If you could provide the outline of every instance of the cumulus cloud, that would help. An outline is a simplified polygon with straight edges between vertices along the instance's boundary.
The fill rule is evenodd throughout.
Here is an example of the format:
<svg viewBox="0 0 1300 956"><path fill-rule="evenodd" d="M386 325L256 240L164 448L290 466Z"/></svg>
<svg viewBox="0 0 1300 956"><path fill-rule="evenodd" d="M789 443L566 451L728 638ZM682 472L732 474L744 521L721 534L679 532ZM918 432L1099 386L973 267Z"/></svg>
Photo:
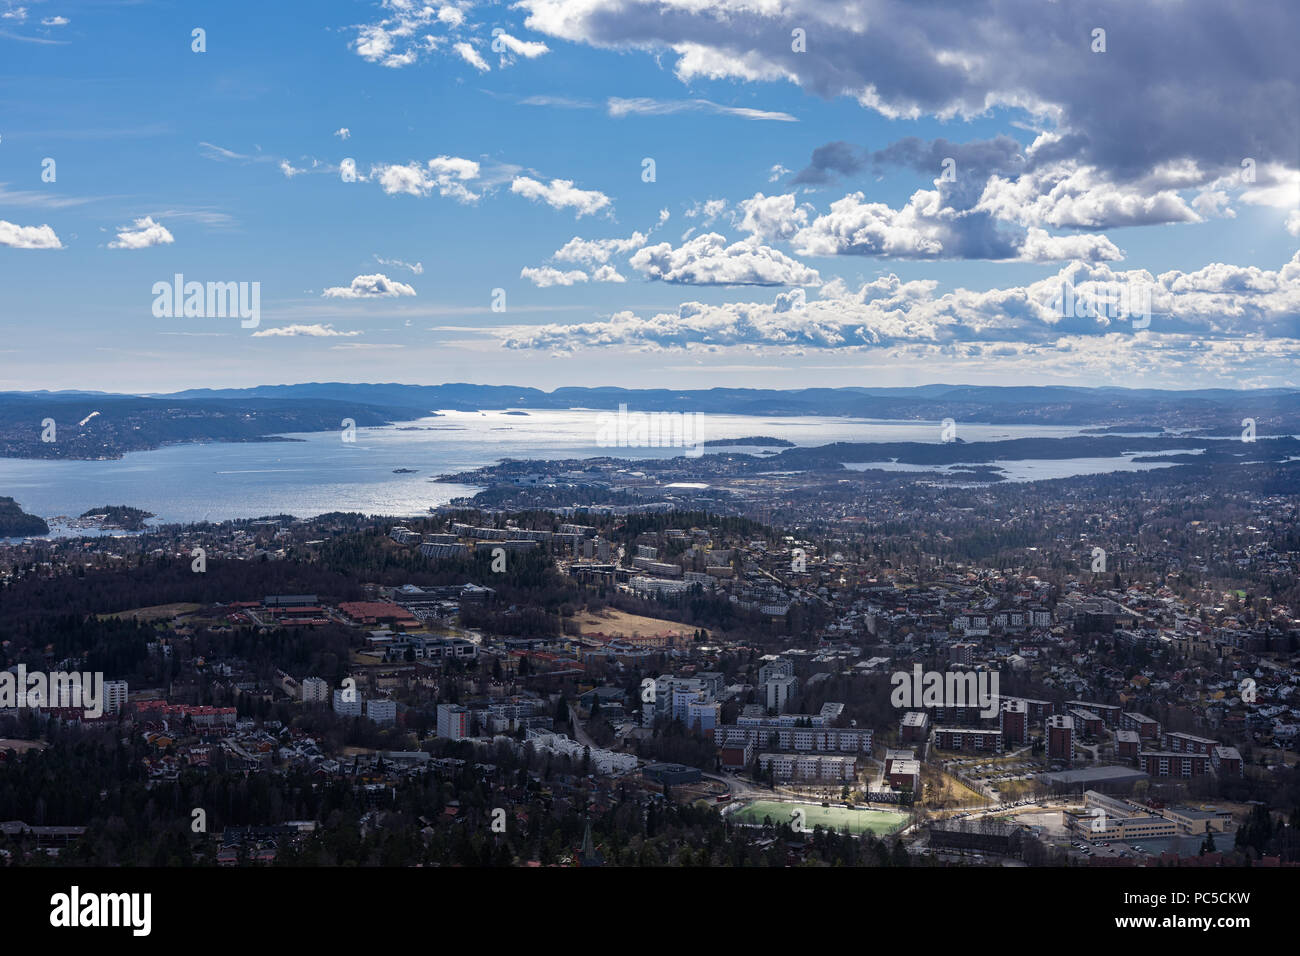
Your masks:
<svg viewBox="0 0 1300 956"><path fill-rule="evenodd" d="M1057 262L1076 259L1094 262L1119 260L1123 258L1122 251L1103 235L1078 235L1054 236L1039 228L1029 228L1018 250L1016 260L1031 262Z"/></svg>
<svg viewBox="0 0 1300 956"><path fill-rule="evenodd" d="M769 197L760 192L749 199L737 203L740 216L738 227L762 240L788 240L807 224L810 207L797 205L796 197L792 194Z"/></svg>
<svg viewBox="0 0 1300 956"><path fill-rule="evenodd" d="M992 209L961 210L945 203L943 190L917 190L903 207L896 210L884 203L867 201L863 192L855 192L831 203L829 211L816 217L790 237L795 253L807 256L857 255L900 259L966 259L1055 261L1078 257L1093 260L1119 260L1123 255L1105 236L1051 237L1042 229L1017 230L1000 224Z"/></svg>
<svg viewBox="0 0 1300 956"><path fill-rule="evenodd" d="M572 180L553 179L547 184L525 176L517 176L512 180L510 191L533 201L541 201L556 209L574 208L577 218L596 213L610 205L609 197L601 192L578 189Z"/></svg>
<svg viewBox="0 0 1300 956"><path fill-rule="evenodd" d="M30 226L20 226L4 220L0 220L0 246L21 249L63 249L62 244L50 225Z"/></svg>
<svg viewBox="0 0 1300 956"><path fill-rule="evenodd" d="M148 216L134 220L133 226L119 228L116 239L108 243L108 248L133 250L174 243L174 236L162 225Z"/></svg>
<svg viewBox="0 0 1300 956"><path fill-rule="evenodd" d="M343 331L335 330L331 324L296 324L287 326L268 328L252 333L252 337L348 337L360 335L359 331Z"/></svg>
<svg viewBox="0 0 1300 956"><path fill-rule="evenodd" d="M423 166L416 162L400 165L379 166L372 168L370 178L377 179L384 192L389 195L402 194L424 197L436 190L441 196L453 198L464 203L476 201L481 197L466 185L479 178L481 170L479 162L445 155L428 160Z"/></svg>
<svg viewBox="0 0 1300 956"><path fill-rule="evenodd" d="M357 299L408 296L415 296L415 290L409 285L393 280L382 274L356 276L347 287L331 287L324 290L323 297L332 298Z"/></svg>
<svg viewBox="0 0 1300 956"><path fill-rule="evenodd" d="M951 349L974 343L985 349L1066 348L1062 343L1137 338L1145 349L1160 350L1172 342L1203 349L1213 342L1221 354L1247 351L1270 344L1257 336L1268 333L1294 351L1300 339L1300 251L1279 270L1268 270L1215 263L1190 273L1173 271L1156 276L1143 270L1118 271L1103 263L1071 262L1054 275L1026 285L980 291L961 288L939 295L934 280L903 281L893 274L851 289L838 280L825 284L818 299L808 299L801 288L780 294L769 302L683 303L675 311L643 317L626 310L599 322L519 327L497 330L507 348L567 350L590 347L673 348L742 346L805 349L877 349L918 343Z"/></svg>
<svg viewBox="0 0 1300 956"><path fill-rule="evenodd" d="M675 249L667 242L645 247L636 252L629 261L633 268L650 278L672 283L702 285L820 285L820 277L816 271L776 250L751 239L730 244L720 233L705 233L687 242Z"/></svg>
<svg viewBox="0 0 1300 956"><path fill-rule="evenodd" d="M635 230L630 237L596 240L588 240L575 236L553 255L553 258L564 261L589 264L606 263L612 255L626 254L645 245L647 236Z"/></svg>
<svg viewBox="0 0 1300 956"><path fill-rule="evenodd" d="M540 289L555 286L571 286L577 283L589 281L587 273L581 270L562 271L551 267L526 267L521 270L521 278L527 279Z"/></svg>
<svg viewBox="0 0 1300 956"><path fill-rule="evenodd" d="M334 132L333 135L343 140L349 139L351 135L350 130L346 127L342 127Z"/></svg>
<svg viewBox="0 0 1300 956"><path fill-rule="evenodd" d="M1029 225L1090 229L1183 222L1198 222L1202 219L1173 188L1151 190L1140 183L1119 184L1102 179L1096 168L1079 166L1071 161L1063 161L1024 174L1012 181L995 175L988 180L976 208L990 213L998 219Z"/></svg>

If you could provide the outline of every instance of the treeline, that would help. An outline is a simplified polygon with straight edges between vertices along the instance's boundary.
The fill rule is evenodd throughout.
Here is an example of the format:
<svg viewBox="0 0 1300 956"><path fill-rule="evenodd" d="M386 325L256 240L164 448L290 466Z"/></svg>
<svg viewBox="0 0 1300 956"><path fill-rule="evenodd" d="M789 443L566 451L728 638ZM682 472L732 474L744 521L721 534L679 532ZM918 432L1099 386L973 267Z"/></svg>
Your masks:
<svg viewBox="0 0 1300 956"><path fill-rule="evenodd" d="M57 614L100 614L173 603L217 604L238 601L260 601L270 593L313 593L330 602L358 600L364 597L359 577L313 563L290 560L231 561L208 558L205 573L193 572L190 559L168 557L142 558L129 570L89 569L52 578L28 575L0 590L0 629L21 631L33 622Z"/></svg>

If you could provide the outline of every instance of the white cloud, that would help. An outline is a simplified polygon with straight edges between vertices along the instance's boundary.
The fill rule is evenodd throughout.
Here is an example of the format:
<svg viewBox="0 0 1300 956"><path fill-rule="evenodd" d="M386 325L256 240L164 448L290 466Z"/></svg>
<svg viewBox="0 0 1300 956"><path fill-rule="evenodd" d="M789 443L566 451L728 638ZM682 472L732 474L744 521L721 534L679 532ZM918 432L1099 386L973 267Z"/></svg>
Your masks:
<svg viewBox="0 0 1300 956"><path fill-rule="evenodd" d="M769 197L757 192L752 198L738 202L738 208L742 216L737 226L743 231L748 232L765 241L788 240L807 224L809 207L796 206L796 197L792 194Z"/></svg>
<svg viewBox="0 0 1300 956"><path fill-rule="evenodd" d="M975 209L989 213L998 219L1023 225L1092 229L1180 222L1199 222L1202 218L1172 189L1149 189L1138 183L1120 185L1103 179L1096 168L1079 166L1070 160L1026 173L1013 180L994 175L990 177Z"/></svg>
<svg viewBox="0 0 1300 956"><path fill-rule="evenodd" d="M807 256L857 255L906 259L983 259L997 261L1057 261L1076 257L1094 260L1116 260L1123 257L1119 249L1102 235L1053 237L1037 227L1020 233L1001 226L991 212L982 209L962 210L947 204L942 190L917 190L904 207L896 210L881 202L867 202L863 192L854 192L832 203L828 212L818 216L790 237L795 253ZM787 228L790 220L779 215L791 209L786 196L786 204L768 218L778 227ZM755 215L755 228L766 221ZM762 203L753 209L768 211Z"/></svg>
<svg viewBox="0 0 1300 956"><path fill-rule="evenodd" d="M499 33L494 31L492 49L496 51L502 48L512 54L531 59L539 57L549 52L549 47L542 41L527 41L521 40L503 31ZM508 64L509 60L503 55L503 61Z"/></svg>
<svg viewBox="0 0 1300 956"><path fill-rule="evenodd" d="M354 278L348 287L329 287L322 293L323 297L332 298L357 299L405 296L415 296L415 290L409 285L393 280L382 274L360 275Z"/></svg>
<svg viewBox="0 0 1300 956"><path fill-rule="evenodd" d="M607 207L611 201L606 195L598 191L583 190L576 188L572 180L552 179L548 185L528 177L518 176L511 183L511 192L535 201L539 200L556 209L573 208L578 218L595 213Z"/></svg>
<svg viewBox="0 0 1300 956"><path fill-rule="evenodd" d="M268 328L252 333L252 337L347 337L361 335L359 331L343 331L335 330L331 324L313 324L309 325L296 324L287 326Z"/></svg>
<svg viewBox="0 0 1300 956"><path fill-rule="evenodd" d="M862 191L850 194L832 203L829 211L798 231L792 238L795 251L802 255L826 256L852 254L910 258L932 258L941 256L945 252L944 239L948 229L946 224L936 218L944 214L938 192L917 191L902 210L895 210L883 203L867 202Z"/></svg>
<svg viewBox="0 0 1300 956"><path fill-rule="evenodd" d="M586 240L576 236L554 253L553 258L558 260L583 263L590 265L607 262L611 256L629 253L645 245L647 236L635 230L630 237L596 240Z"/></svg>
<svg viewBox="0 0 1300 956"><path fill-rule="evenodd" d="M342 127L334 132L332 135L338 137L342 140L346 140L350 138L351 134L349 129L346 127Z"/></svg>
<svg viewBox="0 0 1300 956"><path fill-rule="evenodd" d="M1104 261L1117 261L1123 258L1122 252L1106 236L1090 234L1059 236L1053 236L1041 229L1031 227L1019 249L1018 261L1032 262L1057 262L1075 259L1093 262Z"/></svg>
<svg viewBox="0 0 1300 956"><path fill-rule="evenodd" d="M462 41L453 44L453 50L466 62L481 72L486 72L490 70L490 67L478 52L467 42Z"/></svg>
<svg viewBox="0 0 1300 956"><path fill-rule="evenodd" d="M676 100L659 100L651 98L625 98L611 97L607 102L608 115L618 118L630 115L643 115L652 116L671 115L683 112L703 112L735 116L750 120L763 120L785 122L798 122L798 118L788 113L744 107L727 106L704 99Z"/></svg>
<svg viewBox="0 0 1300 956"><path fill-rule="evenodd" d="M497 331L506 347L569 350L590 347L653 348L753 346L801 349L884 348L914 344L934 345L948 350L977 349L992 356L999 349L1015 351L1101 349L1086 342L1124 342L1155 354L1168 347L1222 355L1266 349L1274 343L1259 337L1272 334L1287 352L1300 355L1300 252L1277 271L1213 263L1191 273L1174 271L1157 276L1143 270L1115 271L1105 264L1069 263L1054 275L1026 285L978 291L960 288L938 296L935 280L904 281L892 275L863 284L854 292L838 280L824 285L819 298L808 300L801 288L782 293L769 302L682 303L676 311L643 317L627 311L598 322L514 327ZM1114 307L1116 301L1149 306L1145 322ZM1067 311L1061 301L1067 287L1079 305Z"/></svg>
<svg viewBox="0 0 1300 956"><path fill-rule="evenodd" d="M148 216L134 220L133 227L119 227L116 239L108 243L108 248L133 250L174 243L174 236L162 225Z"/></svg>
<svg viewBox="0 0 1300 956"><path fill-rule="evenodd" d="M550 51L544 41L520 39L497 26L489 36L484 22L471 22L467 14L476 6L476 0L457 0L451 3L433 4L410 0L381 0L382 18L373 22L355 26L357 34L350 47L365 60L395 69L409 66L432 54L453 55L483 73L490 68L477 49L490 44L492 51L501 54L502 67L511 65L517 56L532 60Z"/></svg>
<svg viewBox="0 0 1300 956"><path fill-rule="evenodd" d="M1257 181L1240 195L1241 201L1250 204L1267 206L1282 209L1294 209L1300 206L1300 170L1289 169L1279 164L1271 163L1260 166L1256 172Z"/></svg>
<svg viewBox="0 0 1300 956"><path fill-rule="evenodd" d="M631 266L648 277L674 283L703 285L820 285L820 277L816 271L772 248L750 239L728 245L723 235L707 232L674 249L666 242L640 249L628 260Z"/></svg>
<svg viewBox="0 0 1300 956"><path fill-rule="evenodd" d="M586 283L589 277L584 271L580 270L561 271L552 267L526 267L521 270L520 277L528 280L538 287L543 288L558 286L571 286L578 282Z"/></svg>
<svg viewBox="0 0 1300 956"><path fill-rule="evenodd" d="M457 157L440 156L430 160L423 166L415 162L402 166L397 165L379 166L371 169L371 178L377 178L383 191L388 195L402 194L426 197L436 189L441 196L453 198L466 203L475 201L481 197L465 185L479 178L481 169L477 162Z"/></svg>
<svg viewBox="0 0 1300 956"><path fill-rule="evenodd" d="M64 26L69 24L70 20L64 16L55 16L44 18L41 21L42 25L47 26Z"/></svg>
<svg viewBox="0 0 1300 956"><path fill-rule="evenodd" d="M386 259L382 258L376 254L374 257L376 261L383 265L396 268L404 268L416 275L422 274L424 270L422 263L418 262L412 264L399 259Z"/></svg>
<svg viewBox="0 0 1300 956"><path fill-rule="evenodd" d="M699 218L701 227L709 226L725 213L728 206L727 199L711 199L702 201L696 201L682 214L686 218Z"/></svg>
<svg viewBox="0 0 1300 956"><path fill-rule="evenodd" d="M305 172L305 169L293 167L291 163L287 160L280 160L279 167L286 178L292 178Z"/></svg>
<svg viewBox="0 0 1300 956"><path fill-rule="evenodd" d="M4 220L0 220L0 246L21 249L63 249L62 244L50 225L32 226L20 226Z"/></svg>

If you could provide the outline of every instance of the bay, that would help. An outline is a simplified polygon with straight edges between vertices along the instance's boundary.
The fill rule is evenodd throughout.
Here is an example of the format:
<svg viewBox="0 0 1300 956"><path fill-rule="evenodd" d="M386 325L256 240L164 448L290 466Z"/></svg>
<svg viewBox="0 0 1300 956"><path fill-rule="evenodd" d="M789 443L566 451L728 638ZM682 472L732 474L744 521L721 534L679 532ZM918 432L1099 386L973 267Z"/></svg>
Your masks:
<svg viewBox="0 0 1300 956"><path fill-rule="evenodd" d="M25 511L45 517L76 516L96 506L125 504L155 513L155 522L217 521L284 513L303 518L334 511L405 516L424 515L429 508L477 492L477 486L429 481L434 475L467 471L508 459L545 461L566 458L616 457L630 460L679 456L682 448L604 447L597 444L601 410L442 412L438 416L382 427L356 429L356 442L344 442L339 431L286 435L296 441L185 444L129 454L120 459L99 461L0 459L0 494L14 497ZM835 417L759 417L732 415L699 415L694 434L703 441L764 436L784 439L803 447L839 442L939 441L940 422L896 422ZM989 425L959 423L959 434L967 441L990 441L1027 437L1063 437L1081 434L1071 426ZM394 473L394 469L412 469L414 473Z"/></svg>

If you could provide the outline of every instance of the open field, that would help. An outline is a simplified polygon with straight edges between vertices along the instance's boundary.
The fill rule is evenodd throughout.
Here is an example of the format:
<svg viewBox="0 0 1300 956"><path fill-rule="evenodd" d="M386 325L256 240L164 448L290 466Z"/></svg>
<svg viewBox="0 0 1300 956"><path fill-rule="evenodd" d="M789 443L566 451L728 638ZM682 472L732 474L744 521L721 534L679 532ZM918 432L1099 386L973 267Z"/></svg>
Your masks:
<svg viewBox="0 0 1300 956"><path fill-rule="evenodd" d="M582 629L583 633L601 633L612 636L639 637L675 632L690 635L693 629L677 622L637 615L615 610L605 609L597 613L585 610L572 618Z"/></svg>
<svg viewBox="0 0 1300 956"><path fill-rule="evenodd" d="M174 603L134 609L111 614L100 615L101 618L107 618L132 619L146 622L160 620L167 620L182 615L192 613L200 609L201 605L192 603Z"/></svg>
<svg viewBox="0 0 1300 956"><path fill-rule="evenodd" d="M922 806L937 809L952 807L967 807L991 802L986 796L972 789L952 775L926 765L922 765L923 798L920 802Z"/></svg>
<svg viewBox="0 0 1300 956"><path fill-rule="evenodd" d="M12 739L6 738L0 740L0 751L12 749L18 753L24 753L29 750L44 750L48 745L45 741L36 740Z"/></svg>
<svg viewBox="0 0 1300 956"><path fill-rule="evenodd" d="M817 826L838 831L847 827L854 834L869 832L879 835L893 832L905 824L908 818L906 814L890 811L850 809L840 806L823 807L819 804L757 800L736 811L731 818L737 822L762 826L765 817L770 817L774 825L791 821L793 811L801 808L804 812L804 825L810 830Z"/></svg>

